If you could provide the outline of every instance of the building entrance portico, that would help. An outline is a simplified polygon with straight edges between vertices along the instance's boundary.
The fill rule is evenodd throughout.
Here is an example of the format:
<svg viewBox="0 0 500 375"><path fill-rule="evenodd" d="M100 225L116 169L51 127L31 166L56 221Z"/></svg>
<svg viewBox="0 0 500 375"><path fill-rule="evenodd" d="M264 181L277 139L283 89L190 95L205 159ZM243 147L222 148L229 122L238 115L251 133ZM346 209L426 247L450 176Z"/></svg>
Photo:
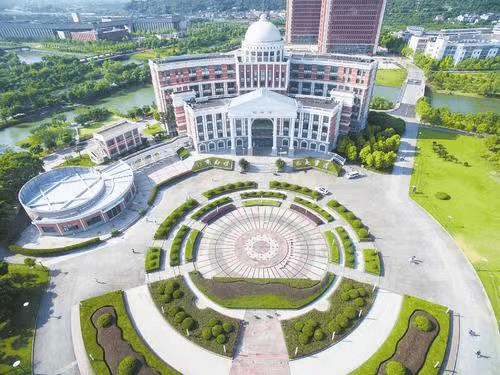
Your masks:
<svg viewBox="0 0 500 375"><path fill-rule="evenodd" d="M268 119L254 119L251 124L251 143L254 154L263 154L263 155L272 153L273 142L274 124L272 120Z"/></svg>

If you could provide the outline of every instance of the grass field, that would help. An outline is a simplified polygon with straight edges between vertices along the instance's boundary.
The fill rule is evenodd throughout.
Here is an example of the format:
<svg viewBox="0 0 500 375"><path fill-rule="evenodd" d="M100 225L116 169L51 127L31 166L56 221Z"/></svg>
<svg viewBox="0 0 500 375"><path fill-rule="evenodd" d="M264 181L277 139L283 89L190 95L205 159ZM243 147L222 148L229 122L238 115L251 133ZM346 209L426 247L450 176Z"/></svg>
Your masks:
<svg viewBox="0 0 500 375"><path fill-rule="evenodd" d="M9 271L7 275L0 276L0 280L10 279L15 289L16 298L13 303L13 309L14 313L9 324L4 321L0 321L0 331L3 331L0 336L0 374L13 374L11 365L17 360L21 361L21 369L27 373L31 373L32 345L36 318L40 302L49 278L48 270L45 267L37 266L30 268L24 265L16 264L9 264Z"/></svg>
<svg viewBox="0 0 500 375"><path fill-rule="evenodd" d="M416 193L410 193L411 197L430 213L434 218L440 222L455 239L457 243L464 251L478 273L492 304L498 323L500 323L500 256L496 253L500 243L500 200L498 194L500 183L499 175L492 164L482 157L486 151L483 140L475 137L461 136L430 129L421 128L417 145L420 151L415 161L411 184L416 186ZM458 163L442 160L433 150L432 141L442 144L450 154L458 158ZM445 192L451 196L451 200L440 200L435 197L436 192ZM464 161L468 163L469 167L463 166Z"/></svg>
<svg viewBox="0 0 500 375"><path fill-rule="evenodd" d="M85 127L80 128L80 135L81 137L92 136L94 132L102 127L104 127L115 123L126 119L116 114L111 114L106 120L100 121L96 121Z"/></svg>
<svg viewBox="0 0 500 375"><path fill-rule="evenodd" d="M406 78L407 74L407 69L378 69L376 77L376 84L382 86L401 87Z"/></svg>

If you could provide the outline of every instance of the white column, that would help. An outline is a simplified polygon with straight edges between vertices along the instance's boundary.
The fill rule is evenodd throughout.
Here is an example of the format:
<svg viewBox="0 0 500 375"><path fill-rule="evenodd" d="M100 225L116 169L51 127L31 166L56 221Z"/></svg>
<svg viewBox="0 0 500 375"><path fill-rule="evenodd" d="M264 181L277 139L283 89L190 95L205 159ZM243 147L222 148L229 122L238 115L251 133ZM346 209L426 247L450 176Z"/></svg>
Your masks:
<svg viewBox="0 0 500 375"><path fill-rule="evenodd" d="M235 122L234 118L230 118L230 124L231 142L231 153L232 155L236 155L236 149L235 130Z"/></svg>
<svg viewBox="0 0 500 375"><path fill-rule="evenodd" d="M247 155L252 157L253 153L252 134L252 124L253 120L248 118L244 120L247 124L247 128L248 146L248 150Z"/></svg>
<svg viewBox="0 0 500 375"><path fill-rule="evenodd" d="M272 156L277 156L277 118L273 118L273 141L272 152Z"/></svg>
<svg viewBox="0 0 500 375"><path fill-rule="evenodd" d="M294 135L295 125L296 119L290 119L289 132L289 146L288 155L289 157L293 157L294 155Z"/></svg>

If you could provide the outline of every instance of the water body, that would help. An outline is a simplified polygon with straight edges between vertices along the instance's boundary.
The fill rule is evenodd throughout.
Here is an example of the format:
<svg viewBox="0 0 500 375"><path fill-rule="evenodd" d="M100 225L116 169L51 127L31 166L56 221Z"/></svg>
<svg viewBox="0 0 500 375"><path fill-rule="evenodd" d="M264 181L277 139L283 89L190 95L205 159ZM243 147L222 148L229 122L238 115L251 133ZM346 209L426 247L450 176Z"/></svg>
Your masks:
<svg viewBox="0 0 500 375"><path fill-rule="evenodd" d="M401 89L401 88L394 87L384 86L375 85L373 92L373 96L378 96L383 97L390 101L395 102L399 96Z"/></svg>
<svg viewBox="0 0 500 375"><path fill-rule="evenodd" d="M431 93L431 103L433 107L445 106L452 112L465 113L476 113L492 111L500 115L500 99L494 98L481 98L452 95L437 93Z"/></svg>
<svg viewBox="0 0 500 375"><path fill-rule="evenodd" d="M134 89L129 91L123 91L120 93L99 101L91 105L107 107L109 109L113 109L124 113L136 106L151 105L154 100L154 92L151 84L138 89ZM42 123L51 119L49 118L43 120L30 122L21 123L11 127L0 130L0 151L8 147L15 148L16 143L30 136L30 130L36 127ZM67 120L70 121L76 116L76 110L61 113L66 116Z"/></svg>

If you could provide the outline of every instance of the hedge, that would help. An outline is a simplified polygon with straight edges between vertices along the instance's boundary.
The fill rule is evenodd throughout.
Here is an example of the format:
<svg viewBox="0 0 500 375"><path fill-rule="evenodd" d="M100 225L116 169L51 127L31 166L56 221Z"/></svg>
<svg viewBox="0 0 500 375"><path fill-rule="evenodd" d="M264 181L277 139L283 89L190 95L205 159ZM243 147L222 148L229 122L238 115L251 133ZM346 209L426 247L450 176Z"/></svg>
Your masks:
<svg viewBox="0 0 500 375"><path fill-rule="evenodd" d="M197 220L201 218L204 214L213 209L219 206L229 203L233 201L233 199L229 197L223 197L204 206L199 209L192 215L191 214L191 218Z"/></svg>
<svg viewBox="0 0 500 375"><path fill-rule="evenodd" d="M231 183L224 185L206 191L201 194L209 199L217 196L235 191L254 188L257 188L257 183L253 181L245 181L243 182Z"/></svg>
<svg viewBox="0 0 500 375"><path fill-rule="evenodd" d="M183 147L182 147L177 150L177 154L182 161L190 156L190 154L189 150Z"/></svg>
<svg viewBox="0 0 500 375"><path fill-rule="evenodd" d="M86 352L94 358L90 363L95 374L104 375L112 375L104 360L104 351L97 341L97 331L91 320L93 313L102 307L107 306L112 306L115 310L117 318L117 326L121 328L123 339L129 342L133 350L143 356L149 367L159 372L163 375L174 375L181 374L161 360L154 352L152 352L135 329L128 315L123 298L123 291L116 291L107 294L85 300L80 302L80 323Z"/></svg>
<svg viewBox="0 0 500 375"><path fill-rule="evenodd" d="M355 268L355 254L354 245L350 237L343 227L337 227L336 230L340 237L344 253L345 262L345 266L349 268Z"/></svg>
<svg viewBox="0 0 500 375"><path fill-rule="evenodd" d="M205 170L214 168L228 170L234 170L234 161L230 159L221 158L215 157L207 158L195 161L195 162L192 168L193 172L197 172Z"/></svg>
<svg viewBox="0 0 500 375"><path fill-rule="evenodd" d="M199 205L198 201L192 198L191 198L173 211L160 225L156 231L154 235L154 239L163 239L167 238L171 231L186 215L190 211Z"/></svg>
<svg viewBox="0 0 500 375"><path fill-rule="evenodd" d="M368 229L358 217L344 206L337 201L332 199L326 204L344 218L345 221L348 222L357 236L359 241L364 242L370 242L374 240Z"/></svg>
<svg viewBox="0 0 500 375"><path fill-rule="evenodd" d="M146 272L150 272L158 270L160 268L162 253L162 251L160 247L149 247L146 254L145 261L145 270Z"/></svg>
<svg viewBox="0 0 500 375"><path fill-rule="evenodd" d="M175 236L171 246L170 255L170 266L176 266L180 265L180 254L182 243L185 237L190 230L191 229L187 226L183 225L178 231Z"/></svg>
<svg viewBox="0 0 500 375"><path fill-rule="evenodd" d="M381 261L379 253L374 249L364 249L363 251L365 271L376 275L379 276L381 275Z"/></svg>
<svg viewBox="0 0 500 375"><path fill-rule="evenodd" d="M13 245L7 247L9 250L23 255L32 256L47 256L58 255L72 250L79 249L95 244L101 243L103 241L98 237L97 237L75 244L57 248L45 249L38 249L26 248Z"/></svg>
<svg viewBox="0 0 500 375"><path fill-rule="evenodd" d="M327 243L329 250L330 257L329 258L330 262L339 263L340 261L340 256L337 241L336 241L334 233L331 231L327 231L323 233L323 234Z"/></svg>
<svg viewBox="0 0 500 375"><path fill-rule="evenodd" d="M200 231L196 229L192 229L192 230L187 240L185 247L185 255L186 261L193 261L194 257L194 250L201 237L201 233Z"/></svg>
<svg viewBox="0 0 500 375"><path fill-rule="evenodd" d="M167 179L159 183L154 185L148 199L148 205L152 205L153 204L158 193L159 189L169 186L181 181L194 175L195 173L191 170L186 171L180 174Z"/></svg>
<svg viewBox="0 0 500 375"><path fill-rule="evenodd" d="M242 199L257 198L271 198L286 199L286 194L277 192L269 191L252 191L250 192L244 192L240 194L240 195Z"/></svg>
<svg viewBox="0 0 500 375"><path fill-rule="evenodd" d="M320 193L309 188L294 184L273 180L269 182L269 184L270 188L277 189L281 189L296 192L310 197L317 200L323 197Z"/></svg>
<svg viewBox="0 0 500 375"><path fill-rule="evenodd" d="M318 213L322 216L329 222L335 221L332 215L318 205L312 202L306 200L299 197L295 197L293 202L296 202L306 206L310 208Z"/></svg>
<svg viewBox="0 0 500 375"><path fill-rule="evenodd" d="M280 207L282 202L274 200L256 199L252 199L244 201L243 200L242 205L245 207L258 206L271 206Z"/></svg>
<svg viewBox="0 0 500 375"><path fill-rule="evenodd" d="M338 175L342 169L342 166L333 161L313 158L303 158L299 159L293 159L293 170L302 170L309 169L313 168L324 172L328 172L338 176Z"/></svg>

